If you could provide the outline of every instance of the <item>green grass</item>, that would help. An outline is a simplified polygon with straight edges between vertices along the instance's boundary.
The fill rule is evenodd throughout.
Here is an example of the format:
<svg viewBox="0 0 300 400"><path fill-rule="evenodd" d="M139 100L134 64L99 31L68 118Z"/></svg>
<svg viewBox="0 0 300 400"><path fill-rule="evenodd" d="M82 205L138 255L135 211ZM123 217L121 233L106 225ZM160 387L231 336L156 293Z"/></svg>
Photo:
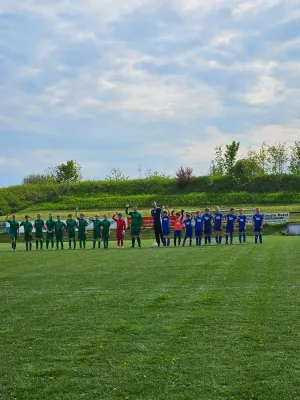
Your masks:
<svg viewBox="0 0 300 400"><path fill-rule="evenodd" d="M299 205L295 204L278 205L274 204L233 204L232 206L237 209L241 208L250 210L254 211L255 207L261 207L262 212L266 213L271 212L300 212L300 208ZM46 209L41 212L40 206L27 208L21 211L17 211L17 214L20 218L23 217L27 214L34 218L40 211L45 219L49 213L53 213L55 216L60 214L62 218L66 218L70 211L75 215L75 211L71 209L66 211L67 210L58 210L54 211L50 209ZM99 209L86 210L84 209L78 211L78 213L83 212L87 216L93 216L98 213L102 215L102 214L107 213L111 216L117 211L121 211L125 216L125 209L116 209L112 210L107 208ZM170 210L174 209L178 211L182 209L191 211L192 210L196 211L197 207L187 205L183 206L176 206L170 205ZM140 208L141 213L145 216L151 216L151 203L148 208ZM222 210L229 210L230 207L227 205L220 205ZM211 210L215 210L215 205L210 205ZM205 206L203 205L198 207L204 210ZM5 220L5 217L0 217L0 220Z"/></svg>
<svg viewBox="0 0 300 400"><path fill-rule="evenodd" d="M7 244L0 244L0 341L1 345L0 366L0 399L37 400L80 400L121 400L128 396L129 400L278 400L299 399L300 388L299 379L300 368L299 349L300 334L299 313L300 246L298 238L290 237L270 236L265 238L264 244L255 246L250 239L246 246L155 249L148 248L153 241L145 241L142 249L88 251L10 252Z"/></svg>

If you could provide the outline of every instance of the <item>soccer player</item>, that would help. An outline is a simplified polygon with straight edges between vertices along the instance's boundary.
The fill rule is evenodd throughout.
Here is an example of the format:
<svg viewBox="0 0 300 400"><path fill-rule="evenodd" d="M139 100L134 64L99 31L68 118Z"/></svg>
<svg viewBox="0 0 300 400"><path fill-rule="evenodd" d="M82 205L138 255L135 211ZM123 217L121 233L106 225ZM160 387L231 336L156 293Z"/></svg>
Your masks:
<svg viewBox="0 0 300 400"><path fill-rule="evenodd" d="M32 248L32 236L33 226L31 222L29 221L29 217L27 214L25 217L25 221L21 222L20 227L24 226L24 238L26 246L26 251L30 250L31 252Z"/></svg>
<svg viewBox="0 0 300 400"><path fill-rule="evenodd" d="M234 213L234 208L231 208L226 216L226 222L227 220L226 229L226 245L228 245L229 235L230 237L230 243L232 246L233 242L233 239L235 223L236 223L237 217Z"/></svg>
<svg viewBox="0 0 300 400"><path fill-rule="evenodd" d="M86 244L87 230L87 226L89 225L85 218L83 213L80 213L80 217L78 219L77 213L78 209L76 209L76 217L78 221L78 238L80 246L80 249L86 249Z"/></svg>
<svg viewBox="0 0 300 400"><path fill-rule="evenodd" d="M126 223L124 219L123 218L122 213L114 213L113 217L112 218L116 224L117 225L116 234L117 238L117 242L118 248L124 248L124 239L126 228ZM117 220L116 216L117 214L118 218Z"/></svg>
<svg viewBox="0 0 300 400"><path fill-rule="evenodd" d="M177 216L174 216L175 210L173 210L171 215L173 216L171 218L173 222L174 220L174 244L175 248L177 245L177 238L178 240L178 244L180 247L181 243L182 234L183 224L184 210L181 210L181 212L177 212L176 215Z"/></svg>
<svg viewBox="0 0 300 400"><path fill-rule="evenodd" d="M54 222L55 228L56 246L57 251L59 248L59 244L60 242L61 246L62 251L64 248L63 237L63 233L65 229L66 231L67 225L62 221L61 220L61 216L58 215L57 217L57 221Z"/></svg>
<svg viewBox="0 0 300 400"><path fill-rule="evenodd" d="M185 236L183 241L183 245L181 246L185 246L187 239L189 239L189 245L192 246L193 228L192 223L191 214L187 213L186 216L187 217L183 220L183 224L185 227Z"/></svg>
<svg viewBox="0 0 300 400"><path fill-rule="evenodd" d="M153 218L154 228L155 238L158 245L159 247L161 242L161 240L164 244L164 239L162 229L162 223L161 218L162 212L162 208L158 207L156 201L153 201L152 203L153 209L151 210L151 214Z"/></svg>
<svg viewBox="0 0 300 400"><path fill-rule="evenodd" d="M220 211L220 207L216 207L216 212L214 218L214 227L216 243L217 245L221 245L222 243L222 239L223 223L223 219L224 219L223 215Z"/></svg>
<svg viewBox="0 0 300 400"><path fill-rule="evenodd" d="M49 218L46 222L45 224L47 232L46 233L46 248L48 251L50 242L51 240L51 248L53 251L54 245L54 239L55 223L53 219L53 215L51 214L49 214Z"/></svg>
<svg viewBox="0 0 300 400"><path fill-rule="evenodd" d="M102 220L101 222L100 217L97 213L97 215L95 215L95 219L90 219L90 224L92 221L93 225L93 249L97 248L96 247L96 242L98 242L98 249L102 248L101 247L101 234Z"/></svg>
<svg viewBox="0 0 300 400"><path fill-rule="evenodd" d="M246 234L247 218L242 209L240 209L239 212L239 214L237 218L239 233L239 243L242 244L242 241L245 245L246 241Z"/></svg>
<svg viewBox="0 0 300 400"><path fill-rule="evenodd" d="M203 216L204 229L205 241L205 245L210 245L211 243L212 225L213 216L210 213L209 207L205 209L205 213Z"/></svg>
<svg viewBox="0 0 300 400"><path fill-rule="evenodd" d="M104 214L104 220L102 221L102 225L101 230L102 228L102 235L104 246L105 249L109 249L108 248L110 233L111 222L108 219L108 215L106 214Z"/></svg>
<svg viewBox="0 0 300 400"><path fill-rule="evenodd" d="M260 244L262 244L263 240L262 231L264 224L264 215L260 213L260 209L256 207L256 211L252 218L254 231L255 235L255 244L257 244L259 239Z"/></svg>
<svg viewBox="0 0 300 400"><path fill-rule="evenodd" d="M19 228L20 226L18 222L16 220L16 215L12 215L12 220L8 220L8 215L6 218L6 222L8 222L10 226L10 234L12 241L12 251L16 251L17 242L18 238L20 238Z"/></svg>
<svg viewBox="0 0 300 400"><path fill-rule="evenodd" d="M38 250L39 249L39 245L40 243L40 250L43 250L43 229L45 228L45 224L43 220L42 221L41 216L42 215L38 214L33 226L34 226L36 233L35 232L36 244L36 250Z"/></svg>
<svg viewBox="0 0 300 400"><path fill-rule="evenodd" d="M195 221L195 230L196 244L197 246L201 246L203 231L203 220L202 213L198 210L196 213L194 217Z"/></svg>
<svg viewBox="0 0 300 400"><path fill-rule="evenodd" d="M168 210L164 210L163 213L161 222L162 224L163 243L164 247L169 247L170 245L170 215L169 208L166 209Z"/></svg>
<svg viewBox="0 0 300 400"><path fill-rule="evenodd" d="M67 230L68 234L69 244L69 250L71 250L72 246L72 240L74 249L76 249L76 228L78 228L78 225L75 219L73 219L73 215L71 214L69 214L66 223Z"/></svg>
<svg viewBox="0 0 300 400"><path fill-rule="evenodd" d="M138 212L138 208L136 206L133 208L133 212L129 212L129 204L127 203L125 207L126 207L125 211L126 215L130 215L131 217L131 226L130 228L132 240L132 248L136 247L135 246L135 242L136 240L140 249L141 246L141 237L140 239L141 230L143 227L143 219L142 215Z"/></svg>

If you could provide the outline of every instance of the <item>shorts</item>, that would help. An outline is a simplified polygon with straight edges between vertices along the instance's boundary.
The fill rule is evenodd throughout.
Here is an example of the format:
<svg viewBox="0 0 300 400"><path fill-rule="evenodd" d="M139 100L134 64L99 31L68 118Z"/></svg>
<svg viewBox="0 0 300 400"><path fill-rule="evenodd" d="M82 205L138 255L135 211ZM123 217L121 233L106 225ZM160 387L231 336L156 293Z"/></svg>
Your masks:
<svg viewBox="0 0 300 400"><path fill-rule="evenodd" d="M185 234L185 238L192 238L193 237L193 233L191 232L186 232Z"/></svg>
<svg viewBox="0 0 300 400"><path fill-rule="evenodd" d="M12 241L17 241L18 239L18 234L16 233L10 233L10 234Z"/></svg>
<svg viewBox="0 0 300 400"><path fill-rule="evenodd" d="M130 231L132 236L140 236L141 232L141 227L139 226L131 226Z"/></svg>
<svg viewBox="0 0 300 400"><path fill-rule="evenodd" d="M233 234L234 232L234 228L226 228L226 233L229 234Z"/></svg>
<svg viewBox="0 0 300 400"><path fill-rule="evenodd" d="M78 231L78 240L86 240L86 235L85 231L83 232Z"/></svg>
<svg viewBox="0 0 300 400"><path fill-rule="evenodd" d="M212 231L211 228L204 228L204 233L206 236L211 235Z"/></svg>
<svg viewBox="0 0 300 400"><path fill-rule="evenodd" d="M63 233L56 233L55 235L56 241L63 241Z"/></svg>
<svg viewBox="0 0 300 400"><path fill-rule="evenodd" d="M31 242L32 240L32 233L24 233L24 238L25 242Z"/></svg>
<svg viewBox="0 0 300 400"><path fill-rule="evenodd" d="M174 230L174 237L182 237L182 231L178 230Z"/></svg>
<svg viewBox="0 0 300 400"><path fill-rule="evenodd" d="M261 233L263 229L264 228L255 228L254 226L254 233Z"/></svg>
<svg viewBox="0 0 300 400"><path fill-rule="evenodd" d="M75 239L76 236L75 229L73 230L69 230L68 233L68 238L71 239Z"/></svg>
<svg viewBox="0 0 300 400"><path fill-rule="evenodd" d="M223 230L223 228L221 227L215 227L214 230L216 232L222 232Z"/></svg>
<svg viewBox="0 0 300 400"><path fill-rule="evenodd" d="M203 229L195 229L195 236L197 237L201 237L203 234Z"/></svg>
<svg viewBox="0 0 300 400"><path fill-rule="evenodd" d="M93 231L93 239L96 240L100 240L101 238L101 232L97 231Z"/></svg>
<svg viewBox="0 0 300 400"><path fill-rule="evenodd" d="M54 232L49 233L48 231L46 234L46 239L49 240L53 240L54 238Z"/></svg>
<svg viewBox="0 0 300 400"><path fill-rule="evenodd" d="M165 236L169 236L170 234L170 229L163 229L162 233L164 237Z"/></svg>
<svg viewBox="0 0 300 400"><path fill-rule="evenodd" d="M36 232L35 235L36 241L38 239L43 240L43 232Z"/></svg>
<svg viewBox="0 0 300 400"><path fill-rule="evenodd" d="M242 229L239 229L239 233L245 233L246 232L246 228Z"/></svg>

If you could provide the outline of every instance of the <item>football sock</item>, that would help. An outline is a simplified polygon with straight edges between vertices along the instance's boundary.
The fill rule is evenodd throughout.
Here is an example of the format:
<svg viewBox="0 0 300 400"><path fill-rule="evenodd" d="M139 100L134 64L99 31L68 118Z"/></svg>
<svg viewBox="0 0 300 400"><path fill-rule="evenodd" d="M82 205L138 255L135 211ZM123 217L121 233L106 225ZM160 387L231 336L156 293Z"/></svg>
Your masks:
<svg viewBox="0 0 300 400"><path fill-rule="evenodd" d="M132 247L134 248L135 247L135 243L136 239L134 236L132 239Z"/></svg>
<svg viewBox="0 0 300 400"><path fill-rule="evenodd" d="M261 233L259 236L259 240L261 244L263 241L263 237Z"/></svg>
<svg viewBox="0 0 300 400"><path fill-rule="evenodd" d="M40 241L36 240L36 249L38 249L38 242Z"/></svg>
<svg viewBox="0 0 300 400"><path fill-rule="evenodd" d="M43 240L40 240L40 248L43 249Z"/></svg>
<svg viewBox="0 0 300 400"><path fill-rule="evenodd" d="M239 242L242 243L242 234L239 234Z"/></svg>
<svg viewBox="0 0 300 400"><path fill-rule="evenodd" d="M46 243L46 249L50 248L49 247L49 244L50 242L47 238Z"/></svg>
<svg viewBox="0 0 300 400"><path fill-rule="evenodd" d="M243 234L243 240L245 244L246 242L246 234Z"/></svg>
<svg viewBox="0 0 300 400"><path fill-rule="evenodd" d="M138 246L141 247L141 239L139 236L137 239Z"/></svg>

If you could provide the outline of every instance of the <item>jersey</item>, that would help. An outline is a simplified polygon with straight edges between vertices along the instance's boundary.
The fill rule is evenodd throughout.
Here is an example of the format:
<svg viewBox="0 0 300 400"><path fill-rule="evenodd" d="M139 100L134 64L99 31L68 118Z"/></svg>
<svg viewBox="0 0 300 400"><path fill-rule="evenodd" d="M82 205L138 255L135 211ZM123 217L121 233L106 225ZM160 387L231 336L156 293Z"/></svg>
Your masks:
<svg viewBox="0 0 300 400"><path fill-rule="evenodd" d="M195 216L195 231L196 235L198 235L202 233L203 229L203 217L201 216Z"/></svg>
<svg viewBox="0 0 300 400"><path fill-rule="evenodd" d="M235 221L237 220L237 216L233 214L227 214L226 218L227 222L226 227L226 232L230 233L234 232Z"/></svg>
<svg viewBox="0 0 300 400"><path fill-rule="evenodd" d="M163 235L170 235L170 217L168 216L163 216L161 220L162 225L162 229Z"/></svg>
<svg viewBox="0 0 300 400"><path fill-rule="evenodd" d="M193 231L192 220L190 218L183 220L183 223L185 227L186 235L187 237L191 237L193 233Z"/></svg>
<svg viewBox="0 0 300 400"><path fill-rule="evenodd" d="M19 230L20 224L16 221L10 220L6 221L10 224L10 234L13 240L17 240L17 235Z"/></svg>
<svg viewBox="0 0 300 400"><path fill-rule="evenodd" d="M103 220L102 223L102 233L103 237L105 237L109 236L109 229L110 231L111 222L108 220Z"/></svg>
<svg viewBox="0 0 300 400"><path fill-rule="evenodd" d="M245 232L247 223L247 217L244 215L240 215L237 217L239 229L239 232Z"/></svg>
<svg viewBox="0 0 300 400"><path fill-rule="evenodd" d="M214 219L214 230L216 231L220 231L222 230L223 222L223 214L220 213L216 213Z"/></svg>
<svg viewBox="0 0 300 400"><path fill-rule="evenodd" d="M174 231L182 231L183 225L183 216L179 217L175 217L175 216L171 218L174 220Z"/></svg>
<svg viewBox="0 0 300 400"><path fill-rule="evenodd" d="M126 223L124 219L118 219L114 217L111 219L113 219L117 226L117 232L124 232L122 231L126 230Z"/></svg>
<svg viewBox="0 0 300 400"><path fill-rule="evenodd" d="M260 231L262 228L264 220L264 215L262 214L255 214L253 215L254 229L256 231Z"/></svg>
<svg viewBox="0 0 300 400"><path fill-rule="evenodd" d="M211 233L211 228L212 230L211 223L212 219L213 221L213 216L210 214L204 214L202 218L203 218L204 229L205 233Z"/></svg>
<svg viewBox="0 0 300 400"><path fill-rule="evenodd" d="M88 226L88 222L83 218L77 218L78 222L78 229L80 233L85 233L86 227Z"/></svg>
<svg viewBox="0 0 300 400"><path fill-rule="evenodd" d="M54 223L55 229L55 233L56 235L60 235L62 234L64 229L66 228L66 224L62 221L55 221Z"/></svg>
<svg viewBox="0 0 300 400"><path fill-rule="evenodd" d="M94 222L93 223L93 227L94 237L99 237L101 236L101 232L102 222L103 221L95 219L90 221Z"/></svg>
<svg viewBox="0 0 300 400"><path fill-rule="evenodd" d="M75 233L75 229L78 225L77 223L74 219L70 219L66 221L66 225L68 232L74 231Z"/></svg>
<svg viewBox="0 0 300 400"><path fill-rule="evenodd" d="M24 221L19 225L24 227L24 233L27 234L32 233L33 227L32 223L29 221Z"/></svg>
<svg viewBox="0 0 300 400"><path fill-rule="evenodd" d="M39 219L37 219L36 221L35 219L34 225L36 232L36 236L44 234L43 233L43 229L45 224L43 220Z"/></svg>
<svg viewBox="0 0 300 400"><path fill-rule="evenodd" d="M151 210L151 214L153 218L154 226L160 226L161 224L161 218L162 208L158 207L156 208Z"/></svg>
<svg viewBox="0 0 300 400"><path fill-rule="evenodd" d="M126 209L126 214L131 216L132 220L131 221L131 226L141 227L143 224L143 219L142 215L138 212L128 212L128 209Z"/></svg>
<svg viewBox="0 0 300 400"><path fill-rule="evenodd" d="M47 228L48 231L50 232L54 230L55 226L55 221L52 219L48 219L50 220L47 220L45 224Z"/></svg>

